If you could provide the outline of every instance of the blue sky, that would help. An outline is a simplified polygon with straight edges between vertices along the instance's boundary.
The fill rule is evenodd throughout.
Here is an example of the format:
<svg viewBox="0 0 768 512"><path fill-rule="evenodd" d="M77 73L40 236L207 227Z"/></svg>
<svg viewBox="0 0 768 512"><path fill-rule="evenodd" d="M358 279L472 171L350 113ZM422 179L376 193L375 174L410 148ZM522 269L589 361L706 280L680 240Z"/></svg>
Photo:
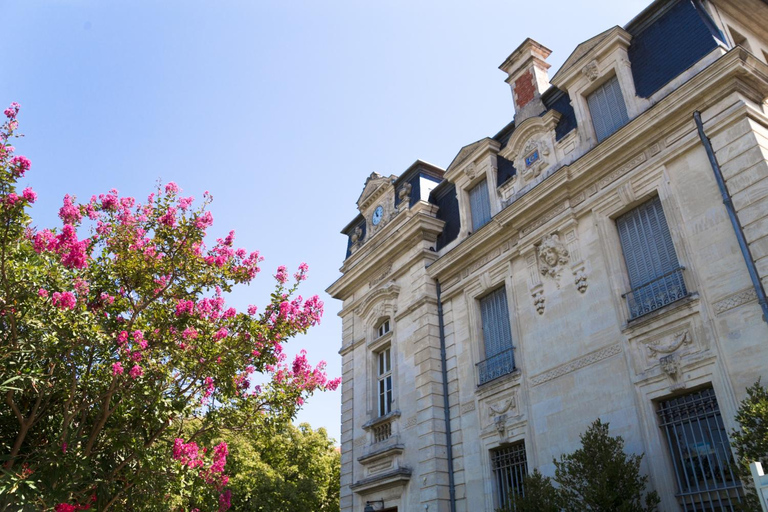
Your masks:
<svg viewBox="0 0 768 512"><path fill-rule="evenodd" d="M27 136L16 143L18 152L31 158L33 166L25 179L40 195L32 213L38 227L58 225L57 212L65 192L85 199L115 187L123 194L145 198L158 180L177 182L186 192L199 198L206 189L213 193L214 236L236 230L238 245L265 255L262 275L253 286L236 291L229 301L238 307L265 303L273 283L269 277L281 263L293 270L304 260L310 265L310 277L301 290L305 296L319 293L327 305L323 324L285 347L292 353L306 347L312 360L327 359L330 376L340 375L340 304L322 291L338 278L347 242L338 231L357 214L355 202L369 173L401 174L417 157L445 168L463 145L494 134L513 118L512 98L498 65L529 35L552 50L550 77L579 43L614 25L623 25L647 5L647 0L525 1L336 1L178 0L1 0L4 64L0 79L0 105L21 102L20 129ZM340 391L312 397L298 418L339 437Z"/></svg>

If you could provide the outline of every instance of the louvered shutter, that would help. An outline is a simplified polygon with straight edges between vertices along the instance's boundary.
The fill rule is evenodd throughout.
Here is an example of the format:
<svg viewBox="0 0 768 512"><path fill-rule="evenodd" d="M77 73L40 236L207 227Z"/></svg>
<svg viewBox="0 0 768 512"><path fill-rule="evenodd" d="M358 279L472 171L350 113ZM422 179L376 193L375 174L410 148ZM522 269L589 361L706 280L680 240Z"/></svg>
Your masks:
<svg viewBox="0 0 768 512"><path fill-rule="evenodd" d="M588 96L588 104L595 129L598 142L603 140L612 134L628 122L628 116L625 104L617 77L613 77Z"/></svg>
<svg viewBox="0 0 768 512"><path fill-rule="evenodd" d="M651 311L686 295L682 274L660 200L656 197L620 217L616 221L632 291L630 306L632 317Z"/></svg>
<svg viewBox="0 0 768 512"><path fill-rule="evenodd" d="M504 288L501 288L484 297L480 301L483 333L485 348L485 354L486 360L512 347L512 342L506 294Z"/></svg>
<svg viewBox="0 0 768 512"><path fill-rule="evenodd" d="M490 220L491 216L489 195L486 180L484 180L469 191L470 207L472 219L472 230L476 231L483 226Z"/></svg>

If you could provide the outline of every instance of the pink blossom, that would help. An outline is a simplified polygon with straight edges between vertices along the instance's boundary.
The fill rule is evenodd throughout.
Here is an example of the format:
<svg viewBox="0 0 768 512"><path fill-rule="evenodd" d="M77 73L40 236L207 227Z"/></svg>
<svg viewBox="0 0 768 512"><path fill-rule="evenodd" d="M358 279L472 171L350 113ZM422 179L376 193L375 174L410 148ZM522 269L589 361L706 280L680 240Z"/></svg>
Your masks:
<svg viewBox="0 0 768 512"><path fill-rule="evenodd" d="M199 216L195 221L195 226L199 229L205 229L213 224L213 217L210 211L206 211L203 215Z"/></svg>
<svg viewBox="0 0 768 512"><path fill-rule="evenodd" d="M119 375L123 375L124 369L121 363L120 362L116 362L112 364L112 372L113 376Z"/></svg>
<svg viewBox="0 0 768 512"><path fill-rule="evenodd" d="M288 279L288 275L287 270L285 266L282 265L278 267L276 275L274 276L277 281L281 284L282 284L286 283Z"/></svg>
<svg viewBox="0 0 768 512"><path fill-rule="evenodd" d="M9 206L14 206L19 200L19 196L15 193L11 192L4 198L3 202Z"/></svg>
<svg viewBox="0 0 768 512"><path fill-rule="evenodd" d="M15 119L20 109L20 104L16 102L12 102L9 107L4 110L4 114L7 118L11 119Z"/></svg>
<svg viewBox="0 0 768 512"><path fill-rule="evenodd" d="M247 309L247 311L250 316L254 316L257 312L257 306L253 305L249 305Z"/></svg>
<svg viewBox="0 0 768 512"><path fill-rule="evenodd" d="M41 287L38 291L38 296L42 298L47 298L48 296L48 292L46 289L42 288Z"/></svg>
<svg viewBox="0 0 768 512"><path fill-rule="evenodd" d="M23 191L22 195L24 199L30 203L30 204L35 202L37 198L37 195L31 187L26 187Z"/></svg>
<svg viewBox="0 0 768 512"><path fill-rule="evenodd" d="M159 222L169 227L174 227L176 224L176 214L177 210L173 207L168 207L167 212L159 218Z"/></svg>
<svg viewBox="0 0 768 512"><path fill-rule="evenodd" d="M75 512L79 509L76 506L65 503L61 503L55 506L55 512Z"/></svg>
<svg viewBox="0 0 768 512"><path fill-rule="evenodd" d="M128 335L127 331L124 331L124 330L119 333L117 337L118 345L122 346L122 345L126 343L128 339Z"/></svg>
<svg viewBox="0 0 768 512"><path fill-rule="evenodd" d="M224 512L228 510L231 506L231 490L228 489L219 495L219 505L218 512ZM228 481L228 477L225 477L227 481ZM222 485L226 485L225 481Z"/></svg>
<svg viewBox="0 0 768 512"><path fill-rule="evenodd" d="M171 181L165 187L165 192L169 194L174 193L172 194L178 193L180 189L179 188L177 184L175 182Z"/></svg>
<svg viewBox="0 0 768 512"><path fill-rule="evenodd" d="M63 201L65 203L59 211L59 216L65 224L75 224L79 222L82 217L81 213L79 209L73 202L73 198L66 194Z"/></svg>
<svg viewBox="0 0 768 512"><path fill-rule="evenodd" d="M61 309L74 309L76 305L76 299L73 293L68 291L64 292L54 292L52 296L52 301L53 305Z"/></svg>
<svg viewBox="0 0 768 512"><path fill-rule="evenodd" d="M23 177L28 170L29 170L31 166L31 162L27 157L19 155L20 156L15 156L10 160L9 164L15 177Z"/></svg>
<svg viewBox="0 0 768 512"><path fill-rule="evenodd" d="M188 340L197 338L198 334L198 332L192 327L187 327L182 333L183 338Z"/></svg>
<svg viewBox="0 0 768 512"><path fill-rule="evenodd" d="M131 369L129 373L130 377L134 379L135 379L143 375L143 369L138 365L134 365Z"/></svg>
<svg viewBox="0 0 768 512"><path fill-rule="evenodd" d="M228 334L228 329L224 327L222 327L212 335L214 340L219 340L225 338Z"/></svg>
<svg viewBox="0 0 768 512"><path fill-rule="evenodd" d="M190 196L191 197L184 198L180 198L178 201L178 205L181 210L185 211L190 207L194 200L194 197Z"/></svg>

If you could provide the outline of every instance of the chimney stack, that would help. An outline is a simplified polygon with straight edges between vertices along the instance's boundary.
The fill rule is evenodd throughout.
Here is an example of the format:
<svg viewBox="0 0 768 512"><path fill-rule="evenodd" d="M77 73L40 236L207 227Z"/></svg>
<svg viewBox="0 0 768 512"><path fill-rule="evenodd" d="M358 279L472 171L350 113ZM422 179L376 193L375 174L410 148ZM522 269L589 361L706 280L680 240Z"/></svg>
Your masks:
<svg viewBox="0 0 768 512"><path fill-rule="evenodd" d="M499 68L509 75L505 81L511 86L515 108L515 124L518 125L527 118L537 116L546 110L541 99L541 94L550 87L547 70L551 65L545 62L548 57L552 51L528 37L518 48L511 53Z"/></svg>

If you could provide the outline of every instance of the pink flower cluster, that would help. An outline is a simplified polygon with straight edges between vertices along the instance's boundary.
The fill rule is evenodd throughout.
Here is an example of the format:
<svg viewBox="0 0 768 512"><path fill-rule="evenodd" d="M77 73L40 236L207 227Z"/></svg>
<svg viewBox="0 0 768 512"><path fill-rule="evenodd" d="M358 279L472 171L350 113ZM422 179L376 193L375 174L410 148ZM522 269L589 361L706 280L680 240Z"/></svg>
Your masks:
<svg viewBox="0 0 768 512"><path fill-rule="evenodd" d="M64 292L54 292L52 295L52 304L60 309L68 309L72 310L76 307L77 301L74 294L71 292L66 291Z"/></svg>
<svg viewBox="0 0 768 512"><path fill-rule="evenodd" d="M10 160L9 165L15 177L23 177L27 171L31 168L31 162L27 157L23 156L15 156Z"/></svg>
<svg viewBox="0 0 768 512"><path fill-rule="evenodd" d="M16 102L12 102L9 107L4 110L4 115L9 119L15 119L20 109L20 104Z"/></svg>
<svg viewBox="0 0 768 512"><path fill-rule="evenodd" d="M33 245L34 249L38 254L47 251L52 252L59 255L62 264L69 268L85 268L88 264L89 239L78 240L76 231L74 226L66 224L59 235L55 235L52 231L45 229L35 234L33 240Z"/></svg>
<svg viewBox="0 0 768 512"><path fill-rule="evenodd" d="M203 453L199 449L198 445L193 441L186 443L180 438L176 438L173 447L173 459L179 461L183 466L187 466L194 469L195 468L203 466Z"/></svg>

